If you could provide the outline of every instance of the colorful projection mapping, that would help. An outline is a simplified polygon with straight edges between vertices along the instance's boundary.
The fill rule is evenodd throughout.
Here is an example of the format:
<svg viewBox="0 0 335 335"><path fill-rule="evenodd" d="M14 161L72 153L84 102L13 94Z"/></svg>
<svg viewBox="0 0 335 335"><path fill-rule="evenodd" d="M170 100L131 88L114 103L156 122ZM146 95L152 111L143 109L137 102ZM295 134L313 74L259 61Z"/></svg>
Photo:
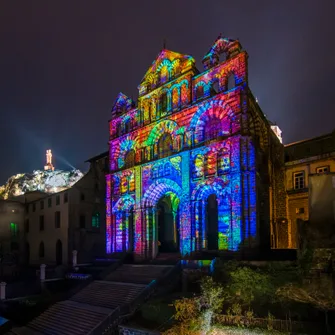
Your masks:
<svg viewBox="0 0 335 335"><path fill-rule="evenodd" d="M154 258L158 252L180 252L184 255L201 250L238 250L240 246L256 236L256 189L255 150L250 136L242 136L243 123L247 115L247 53L243 51L239 42L219 37L203 60L205 71L199 74L192 57L163 49L148 71L139 86L138 106L128 97L120 93L112 110L109 147L110 172L106 177L107 184L106 199L107 228L106 239L108 253L129 251L142 258Z"/></svg>

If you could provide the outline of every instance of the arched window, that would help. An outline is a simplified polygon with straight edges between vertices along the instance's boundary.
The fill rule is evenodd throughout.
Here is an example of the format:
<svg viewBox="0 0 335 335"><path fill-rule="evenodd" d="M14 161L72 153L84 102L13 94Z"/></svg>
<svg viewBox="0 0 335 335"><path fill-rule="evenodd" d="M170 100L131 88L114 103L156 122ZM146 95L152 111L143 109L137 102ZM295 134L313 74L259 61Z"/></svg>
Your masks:
<svg viewBox="0 0 335 335"><path fill-rule="evenodd" d="M173 110L177 109L179 106L179 92L177 87L175 87L172 92L172 106Z"/></svg>
<svg viewBox="0 0 335 335"><path fill-rule="evenodd" d="M204 136L203 140L209 140L216 139L220 134L221 123L220 119L216 118L213 118L205 125L204 130Z"/></svg>
<svg viewBox="0 0 335 335"><path fill-rule="evenodd" d="M158 154L159 158L161 158L166 157L172 154L173 150L173 144L171 135L167 133L164 133L160 138L158 142Z"/></svg>
<svg viewBox="0 0 335 335"><path fill-rule="evenodd" d="M230 74L227 79L227 90L229 90L233 89L236 85L235 81L235 77L234 74Z"/></svg>
<svg viewBox="0 0 335 335"><path fill-rule="evenodd" d="M227 148L224 148L220 150L218 154L218 172L219 174L223 174L229 172L230 166L230 157L229 152Z"/></svg>
<svg viewBox="0 0 335 335"><path fill-rule="evenodd" d="M163 115L167 113L168 109L168 99L167 92L163 92L160 97L160 114Z"/></svg>
<svg viewBox="0 0 335 335"><path fill-rule="evenodd" d="M204 159L202 155L198 154L195 159L194 161L193 178L200 178L204 176Z"/></svg>
<svg viewBox="0 0 335 335"><path fill-rule="evenodd" d="M124 133L129 133L131 130L131 119L129 118L125 120L124 125Z"/></svg>
<svg viewBox="0 0 335 335"><path fill-rule="evenodd" d="M212 87L212 94L216 94L219 93L220 89L219 82L218 78L216 78L213 80Z"/></svg>
<svg viewBox="0 0 335 335"><path fill-rule="evenodd" d="M197 100L203 98L204 96L204 86L202 85L198 85L196 89L196 98Z"/></svg>
<svg viewBox="0 0 335 335"><path fill-rule="evenodd" d="M92 215L92 221L91 223L93 228L99 228L100 226L100 213L96 211L96 213L95 211Z"/></svg>
<svg viewBox="0 0 335 335"><path fill-rule="evenodd" d="M125 156L125 162L124 164L125 168L129 168L134 166L135 164L135 151L132 149L128 151Z"/></svg>
<svg viewBox="0 0 335 335"><path fill-rule="evenodd" d="M185 84L181 86L181 104L184 106L188 104L188 89L186 85L187 84Z"/></svg>
<svg viewBox="0 0 335 335"><path fill-rule="evenodd" d="M44 247L44 243L42 242L40 242L39 249L39 256L40 258L44 258L45 252Z"/></svg>
<svg viewBox="0 0 335 335"><path fill-rule="evenodd" d="M169 79L169 71L167 66L163 66L160 72L160 83L164 83L168 81Z"/></svg>
<svg viewBox="0 0 335 335"><path fill-rule="evenodd" d="M150 122L151 112L151 103L150 99L148 99L143 102L143 120L145 124L146 124Z"/></svg>

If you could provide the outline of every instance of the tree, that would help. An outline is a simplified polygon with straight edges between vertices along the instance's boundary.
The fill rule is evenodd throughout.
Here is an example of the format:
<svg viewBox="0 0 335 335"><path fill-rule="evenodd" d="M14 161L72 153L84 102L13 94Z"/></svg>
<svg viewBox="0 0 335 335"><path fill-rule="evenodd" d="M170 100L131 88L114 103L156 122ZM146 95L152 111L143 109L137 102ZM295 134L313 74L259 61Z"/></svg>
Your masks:
<svg viewBox="0 0 335 335"><path fill-rule="evenodd" d="M328 320L328 312L335 309L335 302L334 291L330 275L320 280L313 280L306 284L299 286L291 284L285 285L277 290L277 295L285 299L292 300L298 302L312 305L319 310L325 312L325 322L327 331L330 335L331 333Z"/></svg>
<svg viewBox="0 0 335 335"><path fill-rule="evenodd" d="M227 300L233 303L239 303L242 305L249 307L256 298L260 303L267 301L274 296L275 291L272 283L270 277L266 274L258 270L254 270L250 268L246 267L240 267L230 273L230 279L226 287L225 293Z"/></svg>
<svg viewBox="0 0 335 335"><path fill-rule="evenodd" d="M201 292L200 296L192 298L185 298L175 301L174 306L176 310L174 317L178 323L166 332L163 334L168 335L193 335L198 333L207 334L210 330L212 325L212 321L215 314L221 312L224 300L223 289L221 285L217 283L210 277L203 278L201 285Z"/></svg>

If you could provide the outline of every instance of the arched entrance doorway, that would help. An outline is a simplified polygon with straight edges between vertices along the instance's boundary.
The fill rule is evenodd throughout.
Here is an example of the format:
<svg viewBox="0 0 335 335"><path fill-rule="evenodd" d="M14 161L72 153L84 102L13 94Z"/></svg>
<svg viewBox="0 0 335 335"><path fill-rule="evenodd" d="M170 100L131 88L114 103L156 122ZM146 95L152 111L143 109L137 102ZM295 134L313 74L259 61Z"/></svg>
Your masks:
<svg viewBox="0 0 335 335"><path fill-rule="evenodd" d="M134 213L132 209L128 215L128 250L126 251L130 252L133 252L134 250Z"/></svg>
<svg viewBox="0 0 335 335"><path fill-rule="evenodd" d="M57 265L61 265L63 260L62 259L62 242L59 240L57 240L56 245L56 263Z"/></svg>
<svg viewBox="0 0 335 335"><path fill-rule="evenodd" d="M208 250L218 250L218 208L217 199L215 194L211 194L207 199L206 210L206 220L207 234L208 246Z"/></svg>
<svg viewBox="0 0 335 335"><path fill-rule="evenodd" d="M143 224L145 236L145 244L146 248L142 249L147 257L156 258L158 251L165 250L165 252L179 251L181 252L190 251L189 236L185 234L190 232L190 222L188 214L188 208L185 203L180 205L183 193L181 187L173 180L166 178L159 178L147 189L142 199L143 217L144 219ZM182 230L181 229L179 238L179 216L184 218Z"/></svg>
<svg viewBox="0 0 335 335"><path fill-rule="evenodd" d="M179 231L178 214L176 206L178 206L179 200L178 203L173 203L174 194L166 194L165 196L161 197L157 204L157 216L156 223L157 221L158 242L158 252L164 253L169 252L179 252Z"/></svg>

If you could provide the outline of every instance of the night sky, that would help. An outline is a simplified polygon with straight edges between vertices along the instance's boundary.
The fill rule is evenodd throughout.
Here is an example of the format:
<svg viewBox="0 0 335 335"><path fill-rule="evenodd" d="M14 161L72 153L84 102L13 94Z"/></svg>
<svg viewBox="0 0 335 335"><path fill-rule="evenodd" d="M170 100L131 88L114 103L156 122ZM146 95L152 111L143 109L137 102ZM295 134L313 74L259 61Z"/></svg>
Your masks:
<svg viewBox="0 0 335 335"><path fill-rule="evenodd" d="M137 98L137 86L145 73L162 48L164 38L168 49L196 57L198 68L202 71L201 60L220 33L231 38L238 38L249 55L249 84L264 113L281 127L285 143L315 136L335 129L335 35L334 22L335 0L236 1L172 0L168 1L66 0L0 0L0 129L1 133L0 156L0 185L12 174L42 168L45 160L45 149L53 149L55 168L87 167L83 161L108 149L108 121L115 98L120 91L132 97Z"/></svg>

